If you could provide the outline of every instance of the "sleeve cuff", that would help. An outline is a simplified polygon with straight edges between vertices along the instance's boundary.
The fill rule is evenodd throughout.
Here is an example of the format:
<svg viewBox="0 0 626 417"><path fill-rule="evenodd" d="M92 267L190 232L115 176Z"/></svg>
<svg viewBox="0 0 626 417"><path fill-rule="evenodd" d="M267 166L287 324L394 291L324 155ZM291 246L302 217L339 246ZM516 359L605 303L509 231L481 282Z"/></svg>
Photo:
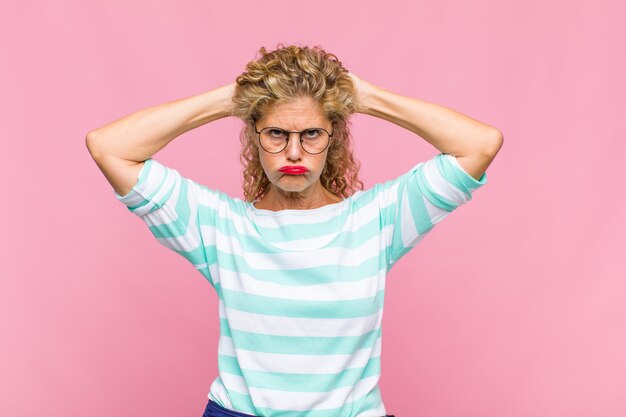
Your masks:
<svg viewBox="0 0 626 417"><path fill-rule="evenodd" d="M163 204L159 203L166 201L169 194L173 189L171 182L176 180L173 175L168 175L168 169L157 161L150 158L145 161L143 166L139 172L137 182L129 192L123 196L114 191L114 194L117 199L127 206L128 210L139 216L141 216L157 209Z"/></svg>
<svg viewBox="0 0 626 417"><path fill-rule="evenodd" d="M435 205L447 211L452 211L461 205L471 200L473 192L483 185L487 183L487 174L485 171L479 180L477 180L464 170L456 158L452 155L440 153L423 165L418 175L418 182L426 197Z"/></svg>
<svg viewBox="0 0 626 417"><path fill-rule="evenodd" d="M446 179L450 181L459 188L469 192L479 188L483 185L487 183L487 175L486 170L482 175L478 181L476 179L464 170L464 169L460 164L457 158L449 154L442 153L438 155L439 167ZM444 161L450 162L446 165Z"/></svg>

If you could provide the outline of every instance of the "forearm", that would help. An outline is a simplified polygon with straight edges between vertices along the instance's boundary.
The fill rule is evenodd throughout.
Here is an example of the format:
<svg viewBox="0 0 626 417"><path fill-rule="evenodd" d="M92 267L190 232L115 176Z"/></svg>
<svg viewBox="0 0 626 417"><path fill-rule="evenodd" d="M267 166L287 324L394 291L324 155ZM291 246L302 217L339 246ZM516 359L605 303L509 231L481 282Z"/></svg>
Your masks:
<svg viewBox="0 0 626 417"><path fill-rule="evenodd" d="M93 158L104 157L115 157L130 161L140 162L147 160L178 136L190 130L207 123L230 115L232 103L233 83L204 93L154 106L139 111L124 117L88 133L87 138L87 145Z"/></svg>
<svg viewBox="0 0 626 417"><path fill-rule="evenodd" d="M490 152L498 147L500 133L496 128L478 121L451 109L414 98L403 96L369 84L366 95L362 100L361 112L390 121L415 133L426 140L441 152L457 156L466 156L480 152Z"/></svg>

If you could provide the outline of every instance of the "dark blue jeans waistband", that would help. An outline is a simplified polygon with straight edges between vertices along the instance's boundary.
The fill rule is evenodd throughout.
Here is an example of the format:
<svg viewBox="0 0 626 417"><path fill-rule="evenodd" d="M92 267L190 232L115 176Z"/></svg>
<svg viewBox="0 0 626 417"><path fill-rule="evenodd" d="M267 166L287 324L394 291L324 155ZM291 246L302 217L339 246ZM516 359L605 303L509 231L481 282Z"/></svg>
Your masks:
<svg viewBox="0 0 626 417"><path fill-rule="evenodd" d="M227 409L223 407L216 402L209 399L206 408L202 417L258 417L253 415L252 415L239 412Z"/></svg>
<svg viewBox="0 0 626 417"><path fill-rule="evenodd" d="M216 402L209 399L206 408L202 417L259 417L257 416L243 413L227 409L223 407ZM396 417L393 415L386 415L385 417Z"/></svg>

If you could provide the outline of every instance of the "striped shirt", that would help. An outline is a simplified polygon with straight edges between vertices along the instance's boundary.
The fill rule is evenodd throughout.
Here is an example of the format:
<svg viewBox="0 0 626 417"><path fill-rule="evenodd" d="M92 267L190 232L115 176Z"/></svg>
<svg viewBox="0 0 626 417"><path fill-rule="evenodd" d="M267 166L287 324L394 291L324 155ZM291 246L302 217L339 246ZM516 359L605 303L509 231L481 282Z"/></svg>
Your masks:
<svg viewBox="0 0 626 417"><path fill-rule="evenodd" d="M204 276L215 290L219 301L220 335L218 347L218 375L211 384L208 398L231 410L266 417L379 417L387 414L378 385L381 369L381 335L386 275L394 264L409 251L438 223L459 206L469 201L473 192L488 181L486 173L478 180L469 175L452 155L441 153L428 160L417 164L404 174L394 179L357 192L340 202L313 209L273 211L255 208L253 204L199 184L153 159L147 159L136 184L126 196L114 195L132 212L141 218L161 244L183 256Z"/></svg>

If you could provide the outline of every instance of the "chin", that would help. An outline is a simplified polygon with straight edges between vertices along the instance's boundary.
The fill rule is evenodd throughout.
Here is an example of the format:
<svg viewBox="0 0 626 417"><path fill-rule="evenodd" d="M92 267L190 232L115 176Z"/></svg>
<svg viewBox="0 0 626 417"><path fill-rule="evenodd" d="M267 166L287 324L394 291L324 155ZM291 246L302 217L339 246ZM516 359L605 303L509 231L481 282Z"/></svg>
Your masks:
<svg viewBox="0 0 626 417"><path fill-rule="evenodd" d="M308 183L307 185L303 186L295 186L291 187L287 186L276 186L276 187L284 192L301 192L303 191L309 187Z"/></svg>
<svg viewBox="0 0 626 417"><path fill-rule="evenodd" d="M275 183L273 183L274 186L284 191L295 192L302 191L312 185L306 178L286 178L282 177Z"/></svg>

